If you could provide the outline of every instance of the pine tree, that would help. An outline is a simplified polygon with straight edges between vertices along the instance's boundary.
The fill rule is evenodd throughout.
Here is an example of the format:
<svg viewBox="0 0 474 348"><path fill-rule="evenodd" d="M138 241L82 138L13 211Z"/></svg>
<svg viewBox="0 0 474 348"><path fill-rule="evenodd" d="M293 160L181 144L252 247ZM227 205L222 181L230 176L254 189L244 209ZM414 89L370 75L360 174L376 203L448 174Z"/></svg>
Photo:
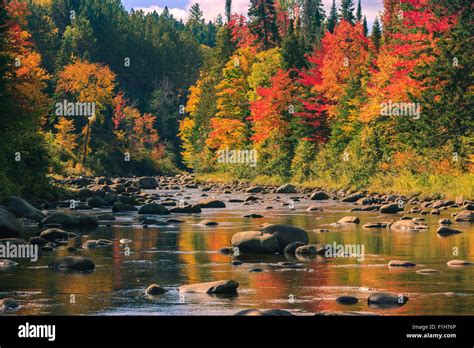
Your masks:
<svg viewBox="0 0 474 348"><path fill-rule="evenodd" d="M381 43L381 38L382 34L379 19L378 21L378 17L376 17L373 26L371 36L372 41L377 51L379 51Z"/></svg>
<svg viewBox="0 0 474 348"><path fill-rule="evenodd" d="M341 2L340 15L341 20L344 20L352 24L354 24L355 20L354 13L354 5L353 0L342 0Z"/></svg>
<svg viewBox="0 0 474 348"><path fill-rule="evenodd" d="M225 11L226 18L227 22L229 22L231 18L232 12L232 0L226 0Z"/></svg>
<svg viewBox="0 0 474 348"><path fill-rule="evenodd" d="M336 26L338 22L338 18L337 9L336 5L335 0L333 0L333 3L330 12L327 22L327 28L329 32L333 33Z"/></svg>
<svg viewBox="0 0 474 348"><path fill-rule="evenodd" d="M366 16L364 16L363 21L364 34L367 38L368 32L368 28Z"/></svg>
<svg viewBox="0 0 474 348"><path fill-rule="evenodd" d="M189 11L189 16L188 20L191 21L195 21L199 23L203 23L204 21L203 16L203 12L201 9L199 4L197 3L196 3L192 5Z"/></svg>
<svg viewBox="0 0 474 348"><path fill-rule="evenodd" d="M276 46L280 41L276 19L277 17L274 0L251 0L250 8L248 12L250 22L249 26L252 33L257 36L263 45L263 49L268 49Z"/></svg>
<svg viewBox="0 0 474 348"><path fill-rule="evenodd" d="M357 22L361 22L363 18L362 15L361 0L359 0L358 3L356 15L356 18Z"/></svg>
<svg viewBox="0 0 474 348"><path fill-rule="evenodd" d="M312 43L317 43L320 39L323 34L323 30L325 17L324 4L323 6L322 0L305 0L303 4L303 19L304 35L306 40Z"/></svg>

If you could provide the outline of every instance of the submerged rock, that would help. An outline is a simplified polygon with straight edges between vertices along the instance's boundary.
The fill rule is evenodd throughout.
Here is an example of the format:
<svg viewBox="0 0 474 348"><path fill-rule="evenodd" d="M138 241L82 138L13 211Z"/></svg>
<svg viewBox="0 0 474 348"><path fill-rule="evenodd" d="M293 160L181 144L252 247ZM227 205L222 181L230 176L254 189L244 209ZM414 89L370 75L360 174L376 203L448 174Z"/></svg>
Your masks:
<svg viewBox="0 0 474 348"><path fill-rule="evenodd" d="M389 223L383 222L373 222L371 223L367 223L362 226L364 229L379 228L386 228L388 224Z"/></svg>
<svg viewBox="0 0 474 348"><path fill-rule="evenodd" d="M55 228L51 228L46 230L45 230L40 233L39 237L50 242L55 242L59 240L66 240L66 242L69 238L69 236L68 232Z"/></svg>
<svg viewBox="0 0 474 348"><path fill-rule="evenodd" d="M351 223L355 224L359 224L360 222L359 218L355 216L347 216L342 218L336 223L341 224L347 224Z"/></svg>
<svg viewBox="0 0 474 348"><path fill-rule="evenodd" d="M80 228L89 228L98 226L98 221L97 217L90 215L74 214L56 213L49 216L42 220L40 224L41 226L52 224L57 224L63 227Z"/></svg>
<svg viewBox="0 0 474 348"><path fill-rule="evenodd" d="M210 220L203 220L199 222L199 225L208 226L217 226L218 224L217 222Z"/></svg>
<svg viewBox="0 0 474 348"><path fill-rule="evenodd" d="M284 252L286 254L295 254L296 250L300 247L304 246L305 244L301 242L297 241L289 244L285 247Z"/></svg>
<svg viewBox="0 0 474 348"><path fill-rule="evenodd" d="M11 312L17 310L19 307L19 305L15 300L8 298L4 299L1 299L0 302L0 313L2 313Z"/></svg>
<svg viewBox="0 0 474 348"><path fill-rule="evenodd" d="M391 224L390 225L390 229L394 231L403 232L417 231L429 228L425 225L423 225L416 221L412 220L398 220Z"/></svg>
<svg viewBox="0 0 474 348"><path fill-rule="evenodd" d="M138 209L133 205L120 202L117 202L113 204L112 209L113 212L124 212L137 211Z"/></svg>
<svg viewBox="0 0 474 348"><path fill-rule="evenodd" d="M146 294L148 295L152 295L152 296L164 294L164 293L168 291L159 285L155 284L151 284L145 291Z"/></svg>
<svg viewBox="0 0 474 348"><path fill-rule="evenodd" d="M344 296L339 296L336 300L339 304L348 305L352 305L358 303L359 299L353 296L343 295Z"/></svg>
<svg viewBox="0 0 474 348"><path fill-rule="evenodd" d="M233 315L238 316L295 316L290 312L285 310L277 309L262 310L256 309L248 309L236 313Z"/></svg>
<svg viewBox="0 0 474 348"><path fill-rule="evenodd" d="M183 207L175 207L170 210L171 213L190 214L194 214L201 213L202 211L201 206L198 204L194 205L187 205Z"/></svg>
<svg viewBox="0 0 474 348"><path fill-rule="evenodd" d="M436 231L438 235L443 236L448 236L462 233L462 232L456 229L451 228L443 226L440 226Z"/></svg>
<svg viewBox="0 0 474 348"><path fill-rule="evenodd" d="M11 269L17 266L19 264L15 262L7 259L0 259L0 271L3 271Z"/></svg>
<svg viewBox="0 0 474 348"><path fill-rule="evenodd" d="M95 265L92 260L86 257L72 256L68 256L51 262L49 265L49 268L56 271L65 272L91 272L95 269Z"/></svg>
<svg viewBox="0 0 474 348"><path fill-rule="evenodd" d="M223 281L208 282L189 285L184 285L179 287L179 292L184 293L196 293L219 294L237 294L237 289L239 285L238 281L230 280L221 280Z"/></svg>
<svg viewBox="0 0 474 348"><path fill-rule="evenodd" d="M411 267L415 267L416 265L415 263L408 261L393 260L388 263L389 268L390 267L407 267L405 268Z"/></svg>

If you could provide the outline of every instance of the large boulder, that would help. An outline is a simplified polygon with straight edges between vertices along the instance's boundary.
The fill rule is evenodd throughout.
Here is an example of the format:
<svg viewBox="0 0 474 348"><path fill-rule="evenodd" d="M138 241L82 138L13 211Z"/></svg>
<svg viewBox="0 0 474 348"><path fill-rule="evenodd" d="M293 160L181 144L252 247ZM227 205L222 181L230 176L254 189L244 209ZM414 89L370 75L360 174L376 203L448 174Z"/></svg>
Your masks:
<svg viewBox="0 0 474 348"><path fill-rule="evenodd" d="M150 177L141 177L143 178L139 178L136 182L136 186L141 189L155 189L158 187L158 183L157 182L154 178Z"/></svg>
<svg viewBox="0 0 474 348"><path fill-rule="evenodd" d="M138 214L144 214L163 215L169 215L170 213L167 208L162 205L156 203L152 203L143 206L139 209Z"/></svg>
<svg viewBox="0 0 474 348"><path fill-rule="evenodd" d="M231 243L233 247L237 247L239 250L239 252L246 253L274 253L278 251L279 247L279 243L277 238L270 234L265 233L258 231L251 231L247 232L240 232L235 234L232 238Z"/></svg>
<svg viewBox="0 0 474 348"><path fill-rule="evenodd" d="M15 217L20 218L24 217L28 215L33 215L31 216L39 215L44 218L45 216L41 211L34 207L22 198L13 196L5 200L5 205L8 211L10 211Z"/></svg>
<svg viewBox="0 0 474 348"><path fill-rule="evenodd" d="M305 230L300 228L289 225L279 224L271 224L266 226L261 229L262 232L270 234L277 238L279 246L278 251L283 252L287 245L293 242L299 241L307 245L308 241L308 235Z"/></svg>
<svg viewBox="0 0 474 348"><path fill-rule="evenodd" d="M396 214L400 211L403 211L403 208L397 203L390 203L381 206L379 211L381 212L379 213L392 214Z"/></svg>
<svg viewBox="0 0 474 348"><path fill-rule="evenodd" d="M474 222L474 212L472 211L462 211L455 216L454 220L460 222Z"/></svg>
<svg viewBox="0 0 474 348"><path fill-rule="evenodd" d="M109 207L110 205L108 202L102 199L97 197L94 197L87 200L88 207L89 206L93 208L100 208Z"/></svg>
<svg viewBox="0 0 474 348"><path fill-rule="evenodd" d="M443 236L448 236L462 233L461 231L456 229L444 226L440 226L436 231L438 235Z"/></svg>
<svg viewBox="0 0 474 348"><path fill-rule="evenodd" d="M0 238L14 238L20 236L21 226L19 222L13 214L8 211L4 209L0 208Z"/></svg>
<svg viewBox="0 0 474 348"><path fill-rule="evenodd" d="M49 264L49 268L55 271L68 272L91 272L95 269L95 265L92 260L86 257L72 256L68 256L70 257L65 257L58 260L53 261Z"/></svg>
<svg viewBox="0 0 474 348"><path fill-rule="evenodd" d="M41 221L40 225L59 225L63 227L80 228L92 228L98 226L98 221L97 217L89 215L75 214L56 213L47 217Z"/></svg>
<svg viewBox="0 0 474 348"><path fill-rule="evenodd" d="M361 193L357 192L359 193L354 193L349 195L345 197L340 201L345 202L353 203L356 202L360 199L365 197L365 194Z"/></svg>
<svg viewBox="0 0 474 348"><path fill-rule="evenodd" d="M117 202L113 204L112 209L113 212L125 212L136 211L138 210L134 205L130 204L123 203L119 202Z"/></svg>
<svg viewBox="0 0 474 348"><path fill-rule="evenodd" d="M285 184L277 188L276 193L282 194L286 194L297 193L296 187L293 185L289 184Z"/></svg>
<svg viewBox="0 0 474 348"><path fill-rule="evenodd" d="M46 230L45 230L40 233L39 237L50 242L55 242L58 240L68 240L69 236L68 232L55 228L51 228Z"/></svg>
<svg viewBox="0 0 474 348"><path fill-rule="evenodd" d="M210 198L206 199L204 199L199 201L197 204L199 204L201 208L226 208L226 206L224 202L216 199Z"/></svg>
<svg viewBox="0 0 474 348"><path fill-rule="evenodd" d="M326 192L322 191L316 191L312 193L310 197L311 200L328 200L330 197Z"/></svg>
<svg viewBox="0 0 474 348"><path fill-rule="evenodd" d="M189 285L184 285L179 287L179 292L184 293L196 293L219 294L237 294L237 289L239 285L238 281L230 280L221 280L223 281L208 282Z"/></svg>
<svg viewBox="0 0 474 348"><path fill-rule="evenodd" d="M264 191L265 189L264 187L260 186L253 186L249 188L246 191L246 193L259 193Z"/></svg>
<svg viewBox="0 0 474 348"><path fill-rule="evenodd" d="M405 305L409 300L407 296L399 294L389 293L378 292L370 295L368 299L368 303L370 307L380 308L384 308L399 307Z"/></svg>
<svg viewBox="0 0 474 348"><path fill-rule="evenodd" d="M427 229L427 226L423 225L416 221L412 220L398 220L391 224L390 225L390 230L398 232L404 232L417 231Z"/></svg>
<svg viewBox="0 0 474 348"><path fill-rule="evenodd" d="M170 210L171 213L186 214L190 214L201 213L202 211L201 206L198 204L194 205L187 205L183 207L178 207L180 206L175 207Z"/></svg>

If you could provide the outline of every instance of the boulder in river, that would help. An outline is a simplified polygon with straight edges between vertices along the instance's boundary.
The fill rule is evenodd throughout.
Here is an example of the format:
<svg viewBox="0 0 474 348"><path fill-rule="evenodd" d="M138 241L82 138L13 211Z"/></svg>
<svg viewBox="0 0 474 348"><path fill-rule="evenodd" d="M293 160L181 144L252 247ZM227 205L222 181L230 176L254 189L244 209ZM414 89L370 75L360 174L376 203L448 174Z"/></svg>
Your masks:
<svg viewBox="0 0 474 348"><path fill-rule="evenodd" d="M154 296L164 294L167 290L162 287L159 285L155 284L151 284L145 291L145 294Z"/></svg>
<svg viewBox="0 0 474 348"><path fill-rule="evenodd" d="M17 310L19 307L19 305L15 300L8 298L4 299L1 299L0 302L0 313L2 313L11 312Z"/></svg>
<svg viewBox="0 0 474 348"><path fill-rule="evenodd" d="M443 236L448 236L462 233L461 231L453 228L451 228L444 226L440 226L436 231L438 235Z"/></svg>
<svg viewBox="0 0 474 348"><path fill-rule="evenodd" d="M7 259L0 259L0 271L5 271L13 268L17 266L19 264L15 262Z"/></svg>
<svg viewBox="0 0 474 348"><path fill-rule="evenodd" d="M406 268L411 267L415 267L416 265L415 263L408 261L395 260L391 260L388 264L389 267L404 267Z"/></svg>
<svg viewBox="0 0 474 348"><path fill-rule="evenodd" d="M474 262L467 261L463 260L459 260L455 259L457 260L451 260L447 262L447 265L451 267L458 267L469 266L474 265Z"/></svg>
<svg viewBox="0 0 474 348"><path fill-rule="evenodd" d="M171 213L186 214L194 214L201 213L202 211L201 206L198 204L194 205L187 205L183 207L173 207L170 211Z"/></svg>
<svg viewBox="0 0 474 348"><path fill-rule="evenodd" d="M398 220L391 224L390 225L390 230L392 230L398 232L407 232L418 231L429 228L427 226L423 225L416 221L412 220Z"/></svg>
<svg viewBox="0 0 474 348"><path fill-rule="evenodd" d="M353 203L356 202L360 199L365 197L366 195L362 193L358 192L356 193L354 193L345 197L340 201L345 202Z"/></svg>
<svg viewBox="0 0 474 348"><path fill-rule="evenodd" d="M249 231L247 232L240 232L235 234L232 238L231 242L232 246L238 248L239 252L244 253L264 253L273 254L279 250L279 244L278 239L274 236L270 234L257 231Z"/></svg>
<svg viewBox="0 0 474 348"><path fill-rule="evenodd" d="M39 237L53 243L57 241L58 240L68 240L69 236L68 232L65 231L60 229L55 228L51 228L46 230L45 230L40 233Z"/></svg>
<svg viewBox="0 0 474 348"><path fill-rule="evenodd" d="M370 307L381 308L387 308L400 307L406 304L409 300L407 296L400 294L390 293L379 292L371 294L368 298L368 304Z"/></svg>
<svg viewBox="0 0 474 348"><path fill-rule="evenodd" d="M293 185L289 184L285 184L277 188L276 193L282 194L286 194L297 193L296 187Z"/></svg>
<svg viewBox="0 0 474 348"><path fill-rule="evenodd" d="M341 295L343 296L339 296L336 300L337 303L345 305L352 305L358 303L359 300L356 297L347 295Z"/></svg>
<svg viewBox="0 0 474 348"><path fill-rule="evenodd" d="M359 218L355 216L348 216L341 218L338 222L338 224L348 224L350 223L355 224L359 224L360 222Z"/></svg>
<svg viewBox="0 0 474 348"><path fill-rule="evenodd" d="M23 199L19 197L12 196L5 200L5 205L8 211L10 211L15 217L20 218L24 217L28 215L41 215L44 219L45 215L42 212Z"/></svg>
<svg viewBox="0 0 474 348"><path fill-rule="evenodd" d="M474 212L472 211L467 211L467 210L459 213L455 216L454 220L460 222L474 222Z"/></svg>
<svg viewBox="0 0 474 348"><path fill-rule="evenodd" d="M45 225L55 224L59 225L63 227L82 228L90 228L98 226L98 221L97 217L91 215L75 214L55 213L50 215L41 221L40 225L44 226Z"/></svg>
<svg viewBox="0 0 474 348"><path fill-rule="evenodd" d="M110 204L108 202L101 198L97 197L94 197L87 200L88 207L89 206L93 208L105 208L110 206Z"/></svg>
<svg viewBox="0 0 474 348"><path fill-rule="evenodd" d="M142 214L161 215L169 215L170 213L168 209L162 205L160 204L155 203L151 203L141 207L138 212L138 214Z"/></svg>
<svg viewBox="0 0 474 348"><path fill-rule="evenodd" d="M295 254L300 255L316 255L320 249L320 246L316 245L304 245L299 247L295 250Z"/></svg>
<svg viewBox="0 0 474 348"><path fill-rule="evenodd" d="M326 192L322 191L315 191L310 195L310 199L313 200L328 200L330 197Z"/></svg>
<svg viewBox="0 0 474 348"><path fill-rule="evenodd" d="M238 281L230 280L223 280L219 281L200 283L188 285L184 285L179 287L179 292L184 293L197 293L218 294L233 294L231 295L237 294L237 289L239 285Z"/></svg>
<svg viewBox="0 0 474 348"><path fill-rule="evenodd" d="M379 213L392 214L396 214L400 211L403 211L403 208L397 203L390 203L388 204L382 205L379 210L381 212Z"/></svg>
<svg viewBox="0 0 474 348"><path fill-rule="evenodd" d="M260 186L253 186L249 188L246 191L246 193L260 193L264 191L265 189L264 187Z"/></svg>
<svg viewBox="0 0 474 348"><path fill-rule="evenodd" d="M277 309L262 310L256 309L246 309L248 310L243 310L238 312L233 315L238 316L295 316L290 312L285 310Z"/></svg>
<svg viewBox="0 0 474 348"><path fill-rule="evenodd" d="M138 210L134 205L122 203L121 202L117 202L113 204L112 211L115 212L125 212L136 211Z"/></svg>
<svg viewBox="0 0 474 348"><path fill-rule="evenodd" d="M8 211L0 207L0 238L14 238L20 235L21 226L19 222L15 216Z"/></svg>
<svg viewBox="0 0 474 348"><path fill-rule="evenodd" d="M201 208L226 208L225 202L216 199L210 198L206 199L204 199L199 201L198 204L199 204Z"/></svg>
<svg viewBox="0 0 474 348"><path fill-rule="evenodd" d="M285 247L284 252L286 254L291 254L291 255L295 254L296 250L300 247L305 245L304 243L297 241L289 244Z"/></svg>
<svg viewBox="0 0 474 348"><path fill-rule="evenodd" d="M136 186L141 189L156 189L158 186L157 180L152 177L140 177L136 182Z"/></svg>
<svg viewBox="0 0 474 348"><path fill-rule="evenodd" d="M49 268L56 271L67 272L92 272L96 266L91 259L86 257L73 256L69 256L51 262L49 265Z"/></svg>
<svg viewBox="0 0 474 348"><path fill-rule="evenodd" d="M367 223L362 226L364 229L381 228L386 228L388 224L387 222L374 222L370 223Z"/></svg>
<svg viewBox="0 0 474 348"><path fill-rule="evenodd" d="M293 242L298 241L307 244L308 242L308 235L306 231L300 228L289 225L281 224L270 224L262 228L261 231L272 235L278 240L279 247L278 251L283 252L287 245Z"/></svg>
<svg viewBox="0 0 474 348"><path fill-rule="evenodd" d="M205 219L207 220L203 220L199 222L199 225L206 226L216 226L219 224L216 222L211 220Z"/></svg>

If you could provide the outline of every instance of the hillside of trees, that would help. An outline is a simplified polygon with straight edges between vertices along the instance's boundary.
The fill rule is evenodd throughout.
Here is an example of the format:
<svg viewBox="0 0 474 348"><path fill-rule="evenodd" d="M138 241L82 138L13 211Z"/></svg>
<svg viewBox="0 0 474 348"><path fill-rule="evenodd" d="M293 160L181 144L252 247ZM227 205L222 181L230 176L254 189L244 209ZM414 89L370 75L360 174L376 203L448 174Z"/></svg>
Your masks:
<svg viewBox="0 0 474 348"><path fill-rule="evenodd" d="M384 9L369 31L362 3L351 0L334 1L330 13L325 13L321 0L251 0L247 16L233 14L231 0L226 0L222 13L215 21L206 21L198 3L191 7L186 21L175 19L167 8L160 14L125 9L119 0L0 0L0 194L46 195L50 189L50 178L85 174L117 176L173 174L179 171L192 171L204 178L236 179L267 183L291 181L320 187L440 193L473 197L473 44L473 4L467 0L384 0ZM218 162L216 152L224 149L257 151L257 166ZM88 117L67 117L57 112L59 103L94 103L94 113ZM382 105L413 103L419 106L417 115L381 112Z"/></svg>

